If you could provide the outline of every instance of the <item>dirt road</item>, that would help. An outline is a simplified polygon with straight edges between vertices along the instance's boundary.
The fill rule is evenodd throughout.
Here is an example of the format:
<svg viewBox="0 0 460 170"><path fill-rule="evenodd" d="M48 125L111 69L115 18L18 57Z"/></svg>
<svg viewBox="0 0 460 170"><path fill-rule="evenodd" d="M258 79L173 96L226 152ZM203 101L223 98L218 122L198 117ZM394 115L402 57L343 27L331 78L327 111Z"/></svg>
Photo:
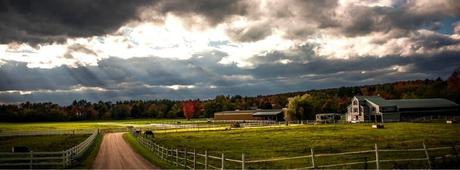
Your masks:
<svg viewBox="0 0 460 170"><path fill-rule="evenodd" d="M134 152L127 142L125 142L122 136L123 133L109 133L104 135L103 140L101 144L100 149L92 167L92 168L97 169L160 169L157 167L153 166L150 162L146 160L141 156Z"/></svg>

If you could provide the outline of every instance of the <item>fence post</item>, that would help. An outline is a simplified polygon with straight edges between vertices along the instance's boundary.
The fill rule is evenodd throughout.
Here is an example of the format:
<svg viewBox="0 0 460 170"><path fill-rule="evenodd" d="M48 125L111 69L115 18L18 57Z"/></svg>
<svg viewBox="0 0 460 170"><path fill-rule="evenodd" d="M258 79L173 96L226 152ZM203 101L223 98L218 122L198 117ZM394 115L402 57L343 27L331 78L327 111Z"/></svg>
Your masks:
<svg viewBox="0 0 460 170"><path fill-rule="evenodd" d="M170 155L169 154L169 150L170 152L169 148L165 147L165 160L168 161Z"/></svg>
<svg viewBox="0 0 460 170"><path fill-rule="evenodd" d="M155 147L155 151L157 155L160 155L159 150L159 145L155 143L154 142Z"/></svg>
<svg viewBox="0 0 460 170"><path fill-rule="evenodd" d="M205 168L203 169L207 170L208 166L208 153L206 149L205 151L205 160L204 165L205 163Z"/></svg>
<svg viewBox="0 0 460 170"><path fill-rule="evenodd" d="M184 152L184 169L187 169L187 150L185 147Z"/></svg>
<svg viewBox="0 0 460 170"><path fill-rule="evenodd" d="M29 168L32 169L33 167L33 151L30 151L30 156L31 160L30 158L30 163Z"/></svg>
<svg viewBox="0 0 460 170"><path fill-rule="evenodd" d="M165 156L164 153L164 147L160 145L159 147L160 147L161 158L164 160L165 159L164 156Z"/></svg>
<svg viewBox="0 0 460 170"><path fill-rule="evenodd" d="M431 169L431 163L428 151L424 141L423 142L423 147L425 152L428 165L428 169Z"/></svg>
<svg viewBox="0 0 460 170"><path fill-rule="evenodd" d="M178 149L174 150L176 151L176 166L179 166L179 160L178 162L179 158Z"/></svg>
<svg viewBox="0 0 460 170"><path fill-rule="evenodd" d="M222 153L221 158L221 169L224 170L225 161L224 154L225 153Z"/></svg>
<svg viewBox="0 0 460 170"><path fill-rule="evenodd" d="M71 155L71 150L67 150L66 153L67 153L66 157L68 165L66 166L71 167L72 160L71 157L72 153Z"/></svg>
<svg viewBox="0 0 460 170"><path fill-rule="evenodd" d="M314 151L312 147L311 149L311 155L312 167L315 168L316 168L314 155Z"/></svg>
<svg viewBox="0 0 460 170"><path fill-rule="evenodd" d="M165 160L165 147L161 146L160 147L161 149L162 159Z"/></svg>
<svg viewBox="0 0 460 170"><path fill-rule="evenodd" d="M455 145L452 146L452 147L454 155L456 156L454 157L458 157L458 153Z"/></svg>
<svg viewBox="0 0 460 170"><path fill-rule="evenodd" d="M193 154L193 169L196 169L196 149L194 149Z"/></svg>
<svg viewBox="0 0 460 170"><path fill-rule="evenodd" d="M364 169L368 170L366 169L368 169L368 162L367 157L364 157Z"/></svg>
<svg viewBox="0 0 460 170"><path fill-rule="evenodd" d="M245 156L243 152L242 154L242 170L246 169L245 168Z"/></svg>
<svg viewBox="0 0 460 170"><path fill-rule="evenodd" d="M62 155L62 164L63 168L66 168L66 153L67 152L63 151L61 157Z"/></svg>
<svg viewBox="0 0 460 170"><path fill-rule="evenodd" d="M174 160L173 157L174 159L173 154L173 148L169 148L169 153L168 151L169 157L169 159L171 160L171 164Z"/></svg>
<svg viewBox="0 0 460 170"><path fill-rule="evenodd" d="M163 151L162 146L158 145L158 152L161 160L162 158L163 160Z"/></svg>
<svg viewBox="0 0 460 170"><path fill-rule="evenodd" d="M73 160L76 156L76 149L77 148L73 147L71 149L71 157Z"/></svg>
<svg viewBox="0 0 460 170"><path fill-rule="evenodd" d="M379 160L378 147L376 143L375 144L375 150L376 164L376 168L377 170L380 169Z"/></svg>

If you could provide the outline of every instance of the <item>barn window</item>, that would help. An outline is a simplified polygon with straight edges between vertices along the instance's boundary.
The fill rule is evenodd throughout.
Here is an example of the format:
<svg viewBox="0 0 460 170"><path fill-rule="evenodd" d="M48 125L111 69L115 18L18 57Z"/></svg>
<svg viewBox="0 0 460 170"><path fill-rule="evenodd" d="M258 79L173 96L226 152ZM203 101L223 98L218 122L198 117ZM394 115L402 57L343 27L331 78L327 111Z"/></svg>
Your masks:
<svg viewBox="0 0 460 170"><path fill-rule="evenodd" d="M358 109L357 108L353 108L353 112L356 112L354 113L358 112Z"/></svg>
<svg viewBox="0 0 460 170"><path fill-rule="evenodd" d="M353 102L353 105L357 105L358 103L355 99Z"/></svg>
<svg viewBox="0 0 460 170"><path fill-rule="evenodd" d="M372 107L372 112L375 112L376 110L376 108L374 107Z"/></svg>

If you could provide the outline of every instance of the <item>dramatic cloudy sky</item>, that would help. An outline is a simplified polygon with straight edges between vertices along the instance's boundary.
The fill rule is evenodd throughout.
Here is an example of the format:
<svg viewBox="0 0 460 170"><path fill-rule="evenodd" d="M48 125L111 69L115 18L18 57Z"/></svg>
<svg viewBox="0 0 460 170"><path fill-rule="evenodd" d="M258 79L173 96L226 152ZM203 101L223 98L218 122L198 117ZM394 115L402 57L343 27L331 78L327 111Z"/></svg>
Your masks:
<svg viewBox="0 0 460 170"><path fill-rule="evenodd" d="M241 0L167 0L161 1L125 0L0 0L0 103L37 102L51 101L61 104L68 104L75 99L100 100L157 99L166 98L170 99L211 98L218 94L231 95L239 94L248 96L312 89L391 82L400 80L446 78L455 68L460 67L460 2L455 0L375 0L365 1L343 0Z"/></svg>

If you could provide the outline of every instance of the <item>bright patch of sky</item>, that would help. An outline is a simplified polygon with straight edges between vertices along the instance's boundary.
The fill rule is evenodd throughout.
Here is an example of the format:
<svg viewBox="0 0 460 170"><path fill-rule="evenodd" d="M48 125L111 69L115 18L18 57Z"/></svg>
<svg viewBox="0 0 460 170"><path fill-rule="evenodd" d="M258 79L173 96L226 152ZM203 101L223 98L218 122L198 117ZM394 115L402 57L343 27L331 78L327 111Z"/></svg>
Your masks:
<svg viewBox="0 0 460 170"><path fill-rule="evenodd" d="M51 68L66 65L73 67L93 65L97 65L97 62L103 59L111 57L116 57L126 59L136 57L156 57L183 60L191 58L195 54L216 50L228 54L218 63L223 64L231 64L235 63L240 67L249 67L254 65L246 60L257 55L264 55L273 51L282 51L290 48L294 45L293 41L284 39L281 32L276 32L262 40L254 42L232 42L229 37L225 34L225 24L221 24L213 28L202 30L187 29L179 18L173 15L167 15L164 25L157 25L153 23L146 23L128 24L120 28L116 33L103 36L95 36L88 38L82 38L68 39L66 43L62 44L52 44L40 45L33 47L27 44L1 45L0 50L4 55L0 56L0 60L6 60L24 62L28 63L27 66L31 68ZM88 53L67 50L73 45L81 45L95 53ZM244 25L245 20L237 20L234 25L239 26ZM67 57L64 57L67 52Z"/></svg>

